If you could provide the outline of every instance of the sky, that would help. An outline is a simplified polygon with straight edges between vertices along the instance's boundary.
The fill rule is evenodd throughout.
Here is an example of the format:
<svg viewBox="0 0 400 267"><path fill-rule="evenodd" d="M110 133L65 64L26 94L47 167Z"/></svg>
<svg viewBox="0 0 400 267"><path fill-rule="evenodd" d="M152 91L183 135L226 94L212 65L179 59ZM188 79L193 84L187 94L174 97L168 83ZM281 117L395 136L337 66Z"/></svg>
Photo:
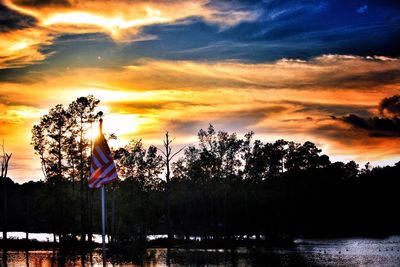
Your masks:
<svg viewBox="0 0 400 267"><path fill-rule="evenodd" d="M262 1L217 1L195 0L183 1L87 0L0 0L0 140L4 141L5 151L13 154L10 164L9 177L18 182L43 179L39 160L30 144L32 128L48 110L57 104L67 105L79 97L91 94L101 100L101 109L105 112L104 123L105 131L116 133L118 139L110 144L115 147L122 146L132 139L142 139L145 144L161 145L165 131L169 131L176 147L196 143L196 132L212 123L218 131L238 132L239 137L249 131L255 131L255 138L266 142L283 139L299 142L310 140L318 145L332 160L355 161L362 165L369 161L374 166L391 165L400 160L400 4L397 0L313 1L266 0Z"/></svg>

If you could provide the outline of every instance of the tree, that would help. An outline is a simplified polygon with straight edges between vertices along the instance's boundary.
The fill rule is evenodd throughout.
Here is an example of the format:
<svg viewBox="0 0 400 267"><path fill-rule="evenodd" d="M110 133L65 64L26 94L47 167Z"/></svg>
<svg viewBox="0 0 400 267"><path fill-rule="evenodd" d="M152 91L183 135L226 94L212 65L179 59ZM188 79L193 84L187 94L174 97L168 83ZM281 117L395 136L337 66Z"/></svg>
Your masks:
<svg viewBox="0 0 400 267"><path fill-rule="evenodd" d="M212 124L205 130L201 129L198 133L199 143L199 148L197 152L199 153L199 159L201 163L203 175L205 180L233 180L239 177L242 165L243 165L242 158L242 154L244 150L244 142L242 139L238 139L236 133L228 134L227 132L221 131L216 132Z"/></svg>
<svg viewBox="0 0 400 267"><path fill-rule="evenodd" d="M39 123L32 128L32 136L31 143L33 146L36 154L40 156L42 170L47 183L52 184L54 190L50 190L48 197L56 203L50 207L55 214L50 219L55 220L54 227L59 229L66 219L62 217L67 214L61 214L65 211L59 209L60 202L69 199L73 199L73 191L71 196L61 194L62 191L66 190L65 183L71 181L73 190L75 180L79 179L80 183L81 231L81 240L84 240L85 233L87 229L87 218L84 197L86 191L86 204L88 201L88 192L85 185L86 180L89 170L89 162L91 145L91 141L87 135L93 122L96 118L96 109L100 101L90 95L86 97L80 97L69 105L66 110L61 103L50 109L48 113L41 118ZM76 221L73 215L70 219ZM69 225L75 225L74 222Z"/></svg>
<svg viewBox="0 0 400 267"><path fill-rule="evenodd" d="M203 214L201 218L203 221L203 232L209 232L220 233L223 228L228 229L227 225L232 223L228 215L228 210L233 212L234 208L233 202L230 201L235 195L233 188L241 182L244 165L244 158L249 149L252 133L246 134L244 140L237 137L235 133L229 134L224 131L216 131L211 124L206 130L201 129L198 133L199 143L198 147L194 146L189 146L184 152L185 157L174 164L174 179L190 181L192 184L192 190L201 205L199 207Z"/></svg>
<svg viewBox="0 0 400 267"><path fill-rule="evenodd" d="M119 225L123 224L122 236L123 234L125 239L137 238L140 243L145 240L149 225L153 223L157 213L154 208L157 206L153 200L153 193L160 191L162 187L162 181L159 176L162 174L163 161L162 157L156 153L157 151L156 147L151 146L145 149L141 140L131 140L127 146L114 150L114 157L119 175L123 180L119 188L120 192L118 207L119 213L119 222L115 223ZM159 200L156 204L160 205ZM120 221L123 217L123 223Z"/></svg>
<svg viewBox="0 0 400 267"><path fill-rule="evenodd" d="M260 140L256 140L253 145L245 155L244 160L245 158L245 168L244 170L245 178L256 183L257 183L263 180L267 177L268 169L268 163L267 158L265 154L264 144Z"/></svg>
<svg viewBox="0 0 400 267"><path fill-rule="evenodd" d="M172 232L171 210L171 198L170 193L171 195L170 182L170 166L171 160L185 148L185 146L181 148L177 151L174 153L172 153L172 149L171 145L173 141L173 140L169 139L169 134L167 131L165 135L165 140L163 140L164 150L160 150L162 154L164 157L164 165L166 168L166 188L167 210L167 217L168 235L168 239L170 243L173 237Z"/></svg>
<svg viewBox="0 0 400 267"><path fill-rule="evenodd" d="M4 141L3 142L2 146L1 144L2 149L1 162L1 178L6 178L8 173L9 162L12 156L12 153L9 154L5 152Z"/></svg>
<svg viewBox="0 0 400 267"><path fill-rule="evenodd" d="M10 158L11 160L12 153L9 154L5 152L5 148L4 141L3 139L2 149L1 162L1 180L3 183L3 243L6 244L7 240L7 219L8 215L7 208L8 208L7 203L7 177L9 164Z"/></svg>
<svg viewBox="0 0 400 267"><path fill-rule="evenodd" d="M161 156L156 154L157 148L151 145L146 151L141 140L131 140L129 144L124 147L119 149L114 152L114 157L116 161L120 176L126 179L136 181L140 185L141 189L147 191L160 188L162 180L159 177L162 171L163 161Z"/></svg>
<svg viewBox="0 0 400 267"><path fill-rule="evenodd" d="M322 168L330 164L328 157L324 155L320 156L321 149L317 148L315 144L309 141L305 141L302 145L294 142L288 142L288 150L286 155L285 164L285 168L290 171L293 170L310 170L320 168Z"/></svg>
<svg viewBox="0 0 400 267"><path fill-rule="evenodd" d="M66 178L68 168L66 160L67 159L66 150L68 146L67 139L72 124L70 122L71 115L65 110L63 106L60 104L49 110L49 113L45 115L40 119L40 123L34 126L32 130L32 139L31 143L34 147L35 152L39 155L41 159L42 169L47 182L54 183Z"/></svg>
<svg viewBox="0 0 400 267"><path fill-rule="evenodd" d="M79 97L69 105L68 112L71 117L70 137L68 138L69 144L68 148L69 156L68 160L72 172L70 175L73 182L76 175L75 170L78 170L80 185L80 206L81 214L80 218L81 224L81 241L85 242L85 234L89 231L88 226L89 208L89 197L86 177L89 175L90 165L91 140L87 137L87 133L91 130L92 125L98 117L96 110L100 101L91 95L84 97Z"/></svg>

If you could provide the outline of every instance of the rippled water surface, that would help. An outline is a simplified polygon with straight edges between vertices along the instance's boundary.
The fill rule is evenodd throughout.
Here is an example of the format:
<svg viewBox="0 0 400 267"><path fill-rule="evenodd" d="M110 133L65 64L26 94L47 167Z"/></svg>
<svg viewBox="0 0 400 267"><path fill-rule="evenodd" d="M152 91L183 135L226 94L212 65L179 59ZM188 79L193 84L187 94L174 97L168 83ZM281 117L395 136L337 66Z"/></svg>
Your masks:
<svg viewBox="0 0 400 267"><path fill-rule="evenodd" d="M170 249L148 249L145 255L127 255L129 257L109 259L108 266L400 266L400 236L391 236L393 237L379 239L361 238L333 239L298 239L294 247L268 249L260 248L216 249ZM101 257L98 251L90 255L72 255L66 256L54 251L8 251L8 266L101 266Z"/></svg>

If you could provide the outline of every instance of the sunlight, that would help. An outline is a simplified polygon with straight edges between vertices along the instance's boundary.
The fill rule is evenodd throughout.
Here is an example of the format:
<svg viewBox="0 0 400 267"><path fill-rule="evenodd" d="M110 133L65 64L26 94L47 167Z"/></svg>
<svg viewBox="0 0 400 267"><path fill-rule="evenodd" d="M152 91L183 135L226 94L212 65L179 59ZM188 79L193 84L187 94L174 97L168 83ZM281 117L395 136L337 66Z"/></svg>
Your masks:
<svg viewBox="0 0 400 267"><path fill-rule="evenodd" d="M55 24L81 24L94 25L109 29L115 27L124 25L122 18L115 18L111 19L101 16L95 15L85 12L69 12L67 13L58 13L53 15L44 21L43 20L43 25L47 26Z"/></svg>
<svg viewBox="0 0 400 267"><path fill-rule="evenodd" d="M26 49L30 44L25 40L21 40L21 41L14 44L9 47L9 50L14 51L23 50L21 49Z"/></svg>
<svg viewBox="0 0 400 267"><path fill-rule="evenodd" d="M41 23L45 26L60 24L70 24L74 25L78 24L85 25L90 25L102 28L111 33L112 37L118 37L120 34L120 30L131 28L138 27L149 24L156 23L168 22L170 19L161 16L161 12L155 9L147 7L147 17L128 20L123 19L121 16L112 17L108 17L100 15L96 15L91 13L78 11L52 14L49 18L46 19Z"/></svg>
<svg viewBox="0 0 400 267"><path fill-rule="evenodd" d="M132 139L134 134L138 131L141 125L147 122L147 118L142 118L135 114L107 114L104 116L103 129L104 134L115 134L118 138L115 140L109 140L110 146L116 147L120 147L125 145ZM95 130L94 137L97 133Z"/></svg>
<svg viewBox="0 0 400 267"><path fill-rule="evenodd" d="M139 123L137 115L133 114L110 114L105 117L103 127L105 133L113 133L117 135L117 136L126 134L133 133L137 130Z"/></svg>
<svg viewBox="0 0 400 267"><path fill-rule="evenodd" d="M90 140L93 141L97 138L99 131L94 127L90 127L92 128L89 128L87 132L85 134L85 138Z"/></svg>
<svg viewBox="0 0 400 267"><path fill-rule="evenodd" d="M102 100L102 103L125 101L129 100L132 101L136 100L140 100L144 98L148 99L156 96L156 93L152 92L144 92L126 91L122 91L99 89L90 89L80 88L79 90L81 95L93 95L97 98ZM71 94L71 99L76 97L76 88L67 88L65 92ZM101 86L105 86L107 85L99 84Z"/></svg>
<svg viewBox="0 0 400 267"><path fill-rule="evenodd" d="M145 123L148 119L141 118L135 114L110 114L107 112L104 113L106 114L103 118L103 131L106 136L112 134L116 134L117 140L112 139L108 140L110 146L116 147L123 146L128 143L134 133L138 131L140 125ZM89 128L85 135L85 138L94 141L97 137L99 133L97 122L92 128ZM102 111L107 110L107 108L101 107Z"/></svg>
<svg viewBox="0 0 400 267"><path fill-rule="evenodd" d="M40 109L31 107L23 106L14 106L13 108L8 110L1 114L0 112L0 119L3 120L8 120L17 123L18 121L22 121L26 119L36 119L40 117L46 113L46 109Z"/></svg>

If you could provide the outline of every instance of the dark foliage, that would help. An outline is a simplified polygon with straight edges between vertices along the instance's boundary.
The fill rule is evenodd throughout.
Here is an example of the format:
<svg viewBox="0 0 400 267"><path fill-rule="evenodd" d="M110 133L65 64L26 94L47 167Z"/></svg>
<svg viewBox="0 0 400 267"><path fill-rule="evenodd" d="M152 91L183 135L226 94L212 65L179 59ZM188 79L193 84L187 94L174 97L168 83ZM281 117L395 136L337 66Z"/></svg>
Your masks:
<svg viewBox="0 0 400 267"><path fill-rule="evenodd" d="M232 240L239 235L253 235L271 240L277 240L303 235L331 236L346 235L383 235L400 233L400 220L395 212L400 200L398 192L400 185L400 165L371 168L368 164L363 170L353 161L347 163L330 161L312 142L298 143L281 140L271 143L264 143L258 140L252 141L253 133L246 134L242 140L237 135L215 130L211 125L208 129L199 131L199 145L186 148L184 155L173 164L170 185L172 230L176 237L200 236L206 239ZM140 141L133 141L125 147L115 151L115 158L122 180L107 187L107 203L109 232L114 242L141 245L148 234L165 234L168 228L166 215L167 207L165 196L166 184L161 178L164 168L162 159L153 146L145 149ZM73 189L80 183L69 178L59 181L31 182L20 185L8 179L1 179L0 191L7 182L9 231L50 232L66 235L81 232L79 216L80 212L79 191ZM100 230L100 193L93 191L93 220L91 225L95 232Z"/></svg>

